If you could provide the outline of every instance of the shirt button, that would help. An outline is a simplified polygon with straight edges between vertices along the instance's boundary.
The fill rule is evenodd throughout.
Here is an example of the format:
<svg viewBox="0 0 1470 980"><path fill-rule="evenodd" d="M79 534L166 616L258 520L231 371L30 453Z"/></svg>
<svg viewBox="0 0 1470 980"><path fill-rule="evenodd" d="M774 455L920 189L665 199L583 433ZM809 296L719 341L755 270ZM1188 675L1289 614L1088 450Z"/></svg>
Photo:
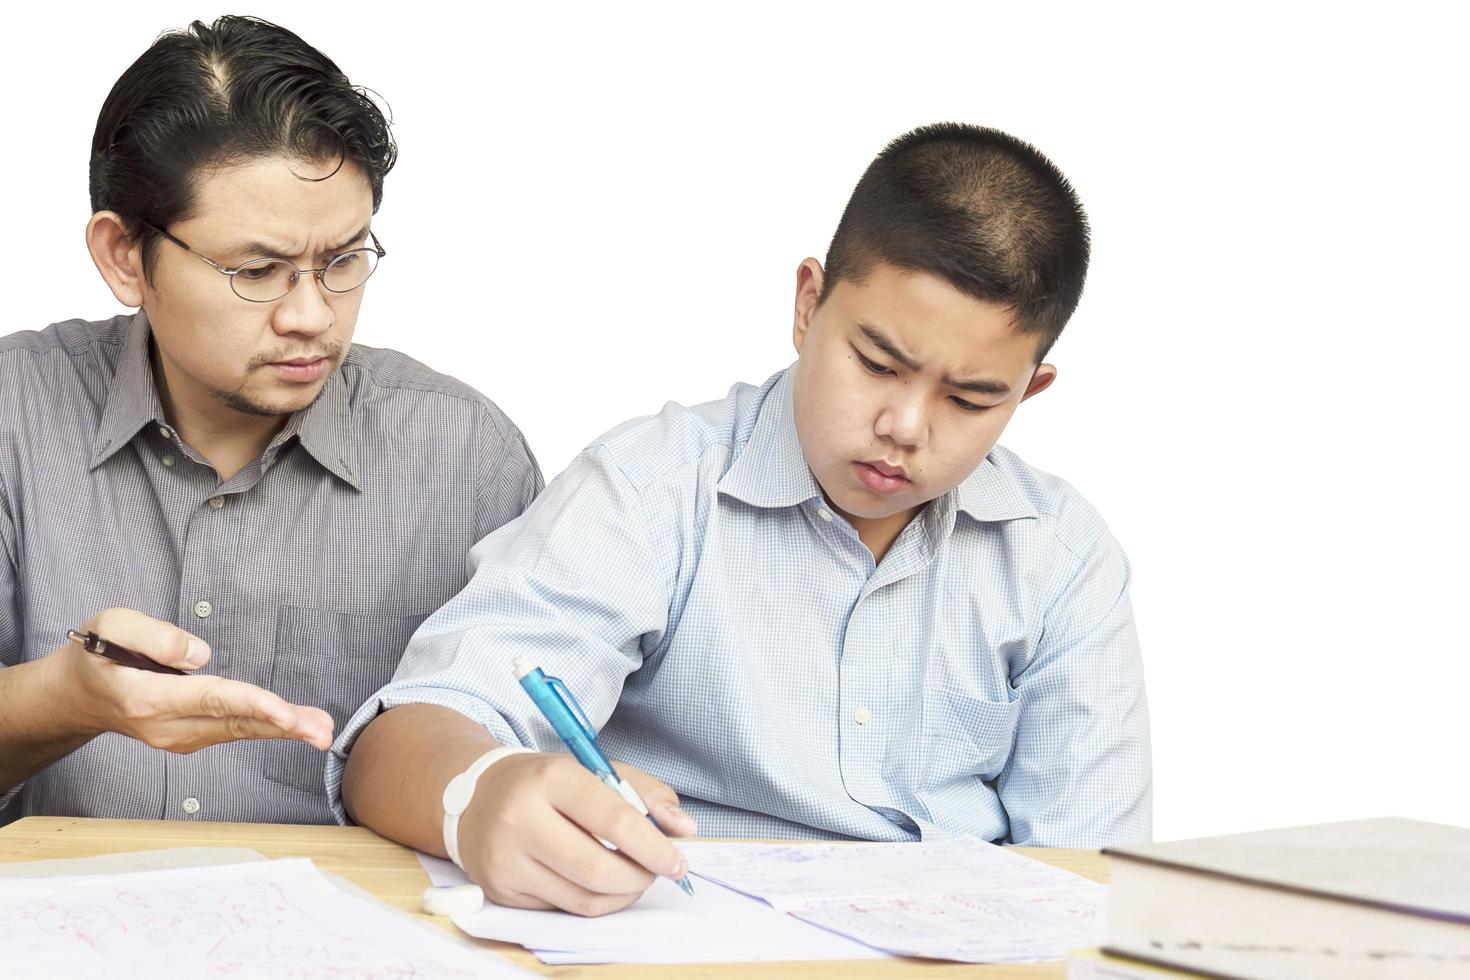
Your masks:
<svg viewBox="0 0 1470 980"><path fill-rule="evenodd" d="M181 803L181 808L185 814L194 815L199 811L201 806L200 801L193 797L187 797Z"/></svg>
<svg viewBox="0 0 1470 980"><path fill-rule="evenodd" d="M175 458L171 455L164 455L162 458L162 463L167 467L172 467L175 463Z"/></svg>
<svg viewBox="0 0 1470 980"><path fill-rule="evenodd" d="M212 612L212 605L209 601L201 600L196 603L194 607L194 612L197 617L201 619L208 618Z"/></svg>
<svg viewBox="0 0 1470 980"><path fill-rule="evenodd" d="M208 503L211 508L215 510L220 510L224 505L224 498L221 496L216 496L208 499Z"/></svg>
<svg viewBox="0 0 1470 980"><path fill-rule="evenodd" d="M865 706L860 706L854 710L853 717L856 722L861 725L865 724L870 720L871 716L869 709Z"/></svg>
<svg viewBox="0 0 1470 980"><path fill-rule="evenodd" d="M173 439L173 432L168 426L161 426L158 431L160 435L166 439Z"/></svg>
<svg viewBox="0 0 1470 980"><path fill-rule="evenodd" d="M825 522L830 522L834 519L832 513L824 508L819 508L817 511L818 516Z"/></svg>

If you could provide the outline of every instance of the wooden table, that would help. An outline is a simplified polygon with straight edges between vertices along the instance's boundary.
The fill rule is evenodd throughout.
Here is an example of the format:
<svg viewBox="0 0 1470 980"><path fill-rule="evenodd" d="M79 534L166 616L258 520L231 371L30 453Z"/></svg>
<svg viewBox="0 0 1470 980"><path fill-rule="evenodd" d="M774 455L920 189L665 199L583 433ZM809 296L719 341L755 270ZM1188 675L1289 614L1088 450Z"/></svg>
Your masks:
<svg viewBox="0 0 1470 980"><path fill-rule="evenodd" d="M175 847L249 847L271 858L300 856L312 859L318 866L349 879L387 903L458 935L453 923L418 913L421 892L429 883L413 852L361 827L349 827L29 817L0 829L0 863L89 856ZM1065 963L980 966L913 959L733 964L545 966L520 946L477 940L522 967L547 976L567 978L729 978L743 976L854 979L907 976L1009 978L1065 977ZM1098 881L1107 881L1104 861L1096 851L1020 848L1023 853Z"/></svg>

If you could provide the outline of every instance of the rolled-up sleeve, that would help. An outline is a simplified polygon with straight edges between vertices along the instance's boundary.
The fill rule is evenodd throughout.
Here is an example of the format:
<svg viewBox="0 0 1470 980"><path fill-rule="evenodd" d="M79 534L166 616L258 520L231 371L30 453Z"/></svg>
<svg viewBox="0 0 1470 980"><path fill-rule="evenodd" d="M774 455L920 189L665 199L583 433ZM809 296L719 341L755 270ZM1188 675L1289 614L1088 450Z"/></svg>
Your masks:
<svg viewBox="0 0 1470 980"><path fill-rule="evenodd" d="M526 513L480 540L470 555L471 578L464 590L423 623L412 639L392 681L362 706L343 728L329 756L326 776L332 807L339 822L347 822L341 799L341 776L355 737L382 711L412 703L434 704L454 710L480 724L502 743L555 751L562 745L535 709L512 673L512 659L524 655L563 680L576 695L594 727L600 728L618 704L624 679L642 663L643 651L657 645L668 619L669 576L661 568L650 538L648 516L634 487L600 446L583 452L568 470L551 483Z"/></svg>
<svg viewBox="0 0 1470 980"><path fill-rule="evenodd" d="M1011 681L1023 701L1013 756L998 780L998 790L1011 824L1011 844L1058 847L1092 847L1149 840L1152 829L1152 791L1149 723L1139 647L1129 596L1131 567L1119 544L1105 531L1085 553L1066 552L1060 587L1049 605L1034 656Z"/></svg>

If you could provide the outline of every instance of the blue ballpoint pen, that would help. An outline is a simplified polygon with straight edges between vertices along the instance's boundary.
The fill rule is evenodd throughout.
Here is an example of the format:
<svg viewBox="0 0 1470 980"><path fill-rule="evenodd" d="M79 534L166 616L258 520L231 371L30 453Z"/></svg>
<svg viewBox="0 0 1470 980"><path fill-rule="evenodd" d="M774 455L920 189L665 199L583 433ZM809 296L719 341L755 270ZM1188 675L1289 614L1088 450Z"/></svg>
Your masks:
<svg viewBox="0 0 1470 980"><path fill-rule="evenodd" d="M595 741L595 732L574 697L559 678L546 676L540 667L518 655L513 662L516 677L533 702L579 762L594 775L620 795L658 828L657 823L631 784L620 777ZM687 875L676 883L689 895L694 895L692 884Z"/></svg>

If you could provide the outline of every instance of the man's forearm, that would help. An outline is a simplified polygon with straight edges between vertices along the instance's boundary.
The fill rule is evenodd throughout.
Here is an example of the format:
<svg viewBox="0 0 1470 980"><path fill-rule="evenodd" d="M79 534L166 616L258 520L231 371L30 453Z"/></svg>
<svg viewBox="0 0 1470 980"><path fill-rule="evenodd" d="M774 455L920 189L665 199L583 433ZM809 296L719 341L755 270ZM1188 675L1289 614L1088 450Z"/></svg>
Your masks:
<svg viewBox="0 0 1470 980"><path fill-rule="evenodd" d="M453 710L433 705L407 705L386 711L367 726L355 742L345 765L342 788L343 805L352 819L386 837L424 852L444 854L442 794L449 781L469 767L477 758L499 745L496 739L470 719Z"/></svg>
<svg viewBox="0 0 1470 980"><path fill-rule="evenodd" d="M90 741L92 733L78 731L70 723L72 716L58 696L55 678L55 654L47 657L0 670L0 794L4 793Z"/></svg>

